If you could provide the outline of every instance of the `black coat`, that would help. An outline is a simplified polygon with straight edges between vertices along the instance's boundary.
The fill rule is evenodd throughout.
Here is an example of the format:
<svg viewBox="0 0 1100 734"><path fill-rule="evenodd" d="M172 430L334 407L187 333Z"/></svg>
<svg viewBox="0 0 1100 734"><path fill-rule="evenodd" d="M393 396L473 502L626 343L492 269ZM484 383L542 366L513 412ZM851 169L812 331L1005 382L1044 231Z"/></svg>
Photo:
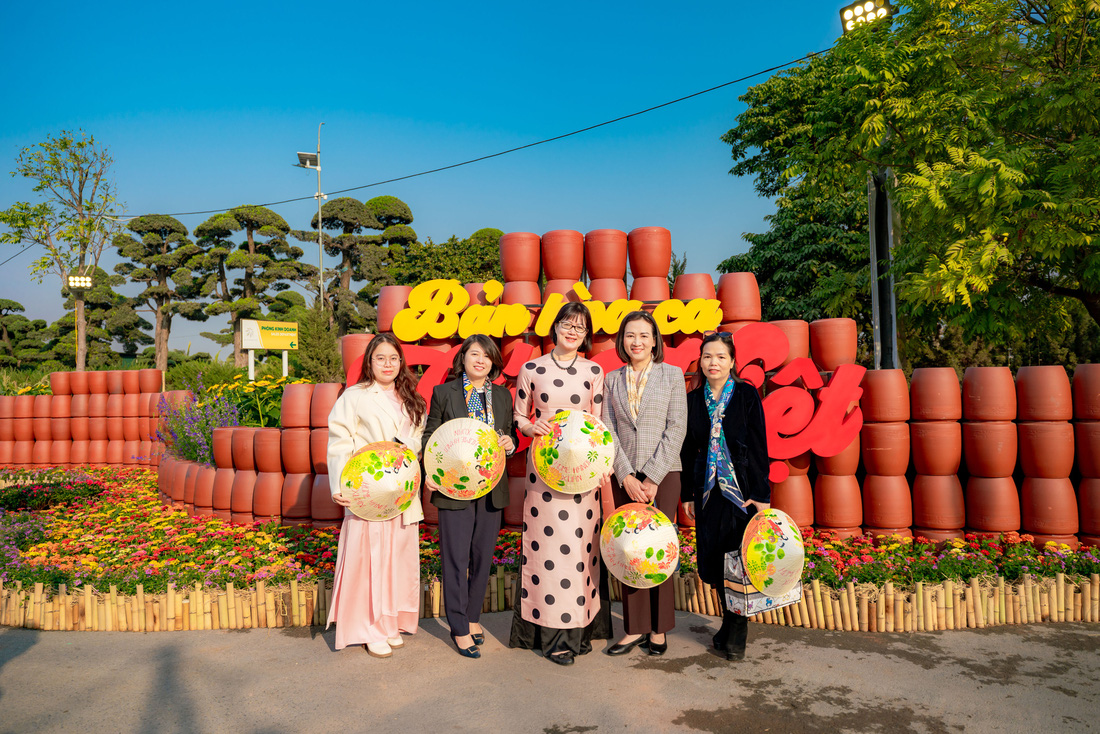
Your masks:
<svg viewBox="0 0 1100 734"><path fill-rule="evenodd" d="M700 576L707 583L718 586L722 585L724 554L732 550L739 549L750 514L737 509L716 487L712 490L706 506L702 504L711 421L707 410L704 391L711 388L705 383L687 395L688 413L687 432L682 451L681 497L683 502L695 502L697 559ZM759 395L752 385L738 381L723 418L723 431L743 497L766 503L770 502L769 466L763 409ZM750 505L746 512L756 512Z"/></svg>
<svg viewBox="0 0 1100 734"><path fill-rule="evenodd" d="M428 446L432 435L441 424L453 419L470 417L466 404L461 376L438 385L434 388L421 446ZM494 385L492 391L494 421L496 430L506 433L516 444L517 436L514 421L512 396L506 387ZM506 471L503 477L487 496L490 505L495 509L502 509L509 504L508 477ZM431 503L439 509L453 510L465 508L472 501L455 499L437 491L432 493Z"/></svg>

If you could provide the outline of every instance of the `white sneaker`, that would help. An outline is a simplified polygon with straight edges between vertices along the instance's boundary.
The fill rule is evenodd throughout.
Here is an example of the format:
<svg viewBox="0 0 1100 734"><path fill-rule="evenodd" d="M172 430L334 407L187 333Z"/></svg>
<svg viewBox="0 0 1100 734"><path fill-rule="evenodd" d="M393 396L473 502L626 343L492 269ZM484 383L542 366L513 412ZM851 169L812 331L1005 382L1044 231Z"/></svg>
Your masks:
<svg viewBox="0 0 1100 734"><path fill-rule="evenodd" d="M387 639L387 642L390 647L394 649L401 648L405 644L403 640L400 636L395 636L397 637Z"/></svg>
<svg viewBox="0 0 1100 734"><path fill-rule="evenodd" d="M389 644L385 642L378 643L367 643L365 647L369 655L378 658L387 658L392 656L392 650Z"/></svg>

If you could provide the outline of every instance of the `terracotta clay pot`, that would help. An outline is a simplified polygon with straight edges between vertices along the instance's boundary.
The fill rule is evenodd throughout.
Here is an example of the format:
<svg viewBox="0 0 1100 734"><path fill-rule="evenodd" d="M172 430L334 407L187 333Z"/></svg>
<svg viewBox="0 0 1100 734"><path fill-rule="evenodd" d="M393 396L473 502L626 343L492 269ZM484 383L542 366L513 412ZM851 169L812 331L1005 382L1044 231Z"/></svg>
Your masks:
<svg viewBox="0 0 1100 734"><path fill-rule="evenodd" d="M430 503L430 493L426 487L423 487L421 491L421 502L424 514L424 518L420 523L432 526L438 526L438 509Z"/></svg>
<svg viewBox="0 0 1100 734"><path fill-rule="evenodd" d="M123 394L110 394L107 396L106 409L106 413L107 417L121 417L124 415L123 408Z"/></svg>
<svg viewBox="0 0 1100 734"><path fill-rule="evenodd" d="M967 469L971 475L983 477L1006 477L1011 475L1015 469L1018 452L1018 439L1016 423L1009 421L962 423L963 452L966 458Z"/></svg>
<svg viewBox="0 0 1100 734"><path fill-rule="evenodd" d="M71 395L71 373L67 372L55 372L50 374L50 379L51 393L55 396Z"/></svg>
<svg viewBox="0 0 1100 734"><path fill-rule="evenodd" d="M327 452L327 448L329 433L328 428L315 428L310 431L309 445L310 443L310 455L313 473L328 475Z"/></svg>
<svg viewBox="0 0 1100 734"><path fill-rule="evenodd" d="M140 394L136 393L127 393L122 396L122 416L127 417L136 417L140 416L142 410L140 406L141 398ZM147 401L146 403L146 411L147 409Z"/></svg>
<svg viewBox="0 0 1100 734"><path fill-rule="evenodd" d="M910 425L911 451L914 467L918 474L943 476L957 474L961 463L962 453L962 430L958 421L913 421Z"/></svg>
<svg viewBox="0 0 1100 734"><path fill-rule="evenodd" d="M277 516L281 513L282 499L282 491L285 475L281 472L258 472L253 492L253 505L252 512L255 517L270 517Z"/></svg>
<svg viewBox="0 0 1100 734"><path fill-rule="evenodd" d="M83 465L89 463L89 441L85 440L75 440L71 442L70 455L70 463L74 465Z"/></svg>
<svg viewBox="0 0 1100 734"><path fill-rule="evenodd" d="M229 469L233 468L233 456L232 452L233 434L235 427L218 427L213 429L212 434L212 448L215 465L219 468L225 468Z"/></svg>
<svg viewBox="0 0 1100 734"><path fill-rule="evenodd" d="M255 471L256 467L254 455L254 436L257 429L250 427L236 427L233 432L232 439L233 465L237 470ZM244 510L235 509L234 512L244 512Z"/></svg>
<svg viewBox="0 0 1100 734"><path fill-rule="evenodd" d="M7 466L13 464L14 450L15 441L7 440L0 440L0 466Z"/></svg>
<svg viewBox="0 0 1100 734"><path fill-rule="evenodd" d="M1017 418L1022 421L1063 421L1072 419L1073 405L1070 383L1064 367L1060 366L1032 366L1019 368L1016 379L1017 405Z"/></svg>
<svg viewBox="0 0 1100 734"><path fill-rule="evenodd" d="M850 528L857 527L863 523L862 503L859 484L855 476L851 475L836 476L823 474L818 476L814 486L814 516L816 525L831 528Z"/></svg>
<svg viewBox="0 0 1100 734"><path fill-rule="evenodd" d="M49 418L51 430L51 440L56 441L68 441L72 440L71 423L72 418L66 417L59 418Z"/></svg>
<svg viewBox="0 0 1100 734"><path fill-rule="evenodd" d="M808 475L809 468L812 461L812 456L811 452L806 452L800 455L784 461L788 468L789 472L789 476L804 476Z"/></svg>
<svg viewBox="0 0 1100 734"><path fill-rule="evenodd" d="M380 287L377 305L377 333L391 332L393 319L400 311L408 307L408 297L412 290L412 286L394 285L389 285Z"/></svg>
<svg viewBox="0 0 1100 734"><path fill-rule="evenodd" d="M925 529L956 530L966 526L965 501L961 483L956 475L931 476L917 474L912 490L913 508L913 524Z"/></svg>
<svg viewBox="0 0 1100 734"><path fill-rule="evenodd" d="M312 428L328 428L328 417L344 386L334 383L322 383L315 386L311 402L310 417L310 424Z"/></svg>
<svg viewBox="0 0 1100 734"><path fill-rule="evenodd" d="M285 518L309 518L311 514L311 500L314 477L311 473L289 473L285 475L282 487L280 514Z"/></svg>
<svg viewBox="0 0 1100 734"><path fill-rule="evenodd" d="M910 402L908 385L903 370L896 369L868 370L864 375L861 385L863 392L859 402L864 422L891 422L908 421L910 417Z"/></svg>
<svg viewBox="0 0 1100 734"><path fill-rule="evenodd" d="M340 345L343 371L348 385L360 381L362 364L366 348L373 336L372 334L349 334L340 338Z"/></svg>
<svg viewBox="0 0 1100 734"><path fill-rule="evenodd" d="M14 429L14 423L15 419L11 418L0 418L0 442L10 442L15 440Z"/></svg>
<svg viewBox="0 0 1100 734"><path fill-rule="evenodd" d="M481 282L478 283L470 283L463 285L470 297L469 306L476 305L489 305L484 289L485 283Z"/></svg>
<svg viewBox="0 0 1100 734"><path fill-rule="evenodd" d="M540 239L537 234L526 232L513 232L502 235L499 243L502 274L505 282L522 281L534 282L539 280L541 263L540 254Z"/></svg>
<svg viewBox="0 0 1100 734"><path fill-rule="evenodd" d="M856 474L859 467L861 455L859 435L855 437L848 446L835 456L829 457L822 457L815 455L814 459L818 470L821 474L839 475Z"/></svg>
<svg viewBox="0 0 1100 734"><path fill-rule="evenodd" d="M1012 476L990 478L971 476L967 482L965 493L967 527L984 532L1006 532L1019 530L1021 518L1019 497Z"/></svg>
<svg viewBox="0 0 1100 734"><path fill-rule="evenodd" d="M207 508L213 508L213 493L217 472L216 468L203 465L199 465L198 471L196 473L193 495L193 503L196 508L202 507Z"/></svg>
<svg viewBox="0 0 1100 734"><path fill-rule="evenodd" d="M89 394L108 394L108 371L93 371L91 372L86 372L88 385L88 390Z"/></svg>
<svg viewBox="0 0 1100 734"><path fill-rule="evenodd" d="M312 473L311 451L311 428L283 428L280 433L280 451L284 470L288 474L307 474Z"/></svg>
<svg viewBox="0 0 1100 734"><path fill-rule="evenodd" d="M33 401L33 410L32 417L37 418L47 418L51 417L51 409L52 395L35 395Z"/></svg>
<svg viewBox="0 0 1100 734"><path fill-rule="evenodd" d="M20 441L34 441L34 418L15 418L11 419L13 440Z"/></svg>
<svg viewBox="0 0 1100 734"><path fill-rule="evenodd" d="M1038 478L1026 477L1021 488L1020 502L1023 527L1027 532L1054 535L1077 534L1079 527L1078 506L1072 483L1068 478Z"/></svg>
<svg viewBox="0 0 1100 734"><path fill-rule="evenodd" d="M85 394L71 396L71 400L69 404L69 415L72 417L87 417L89 413L89 395Z"/></svg>
<svg viewBox="0 0 1100 734"><path fill-rule="evenodd" d="M123 394L137 394L141 392L140 381L140 376L138 370L121 370L121 375L123 386Z"/></svg>
<svg viewBox="0 0 1100 734"><path fill-rule="evenodd" d="M596 229L584 235L584 247L585 265L589 279L616 279L621 281L626 277L627 257L627 233L614 229Z"/></svg>
<svg viewBox="0 0 1100 734"><path fill-rule="evenodd" d="M1017 424L1019 443L1019 458L1024 474L1029 477L1057 479L1069 477L1073 467L1074 449L1074 433L1070 423L1063 421L1052 421L1048 422L1021 422Z"/></svg>
<svg viewBox="0 0 1100 734"><path fill-rule="evenodd" d="M716 298L716 291L712 277L705 273L697 273L693 274L684 274L677 277L671 294L672 298L686 302L699 298L712 300Z"/></svg>
<svg viewBox="0 0 1100 734"><path fill-rule="evenodd" d="M112 441L120 441L125 440L125 435L123 423L123 419L119 417L109 417L104 419L106 424L106 437Z"/></svg>
<svg viewBox="0 0 1100 734"><path fill-rule="evenodd" d="M1100 421L1100 364L1078 364L1074 371L1072 386L1074 417L1078 420Z"/></svg>
<svg viewBox="0 0 1100 734"><path fill-rule="evenodd" d="M345 512L344 508L332 501L329 476L325 474L316 474L314 480L311 496L311 517L316 521L340 521L344 518Z"/></svg>
<svg viewBox="0 0 1100 734"><path fill-rule="evenodd" d="M70 390L71 394L76 395L85 395L89 393L88 373L84 371L69 372Z"/></svg>
<svg viewBox="0 0 1100 734"><path fill-rule="evenodd" d="M257 428L253 436L253 448L256 470L260 473L282 473L283 469L281 453L281 430L277 428ZM265 512L254 512L258 515L278 514L278 510L273 513Z"/></svg>
<svg viewBox="0 0 1100 734"><path fill-rule="evenodd" d="M246 470L236 469L232 486L230 509L234 515L251 515L253 506L253 496L258 474L252 470Z"/></svg>
<svg viewBox="0 0 1100 734"><path fill-rule="evenodd" d="M221 510L227 512L231 512L232 489L235 478L235 471L230 468L217 468L212 488L212 507L216 510Z"/></svg>
<svg viewBox="0 0 1100 734"><path fill-rule="evenodd" d="M505 364L508 364L510 357L515 349L524 343L524 336L517 336L513 337L505 336L501 340L501 349L502 359ZM533 336L531 345L532 349L527 359L533 359L542 355L542 341L538 336Z"/></svg>
<svg viewBox="0 0 1100 734"><path fill-rule="evenodd" d="M142 393L158 393L162 391L164 386L163 377L163 372L158 369L142 369L137 371L138 377L139 391Z"/></svg>
<svg viewBox="0 0 1100 734"><path fill-rule="evenodd" d="M155 434L155 426L151 417L137 417L138 435L138 441L152 441L156 439Z"/></svg>
<svg viewBox="0 0 1100 734"><path fill-rule="evenodd" d="M910 448L909 424L901 422L895 423L868 423L863 425L860 432L861 451L864 467L868 474L888 476L904 475L909 465Z"/></svg>
<svg viewBox="0 0 1100 734"><path fill-rule="evenodd" d="M50 442L49 464L57 466L64 466L70 464L71 460L70 456L71 452L72 444L71 440L55 440Z"/></svg>
<svg viewBox="0 0 1100 734"><path fill-rule="evenodd" d="M885 527L865 526L862 528L863 534L873 538L875 545L881 545L892 540L900 538L912 538L912 530L908 527Z"/></svg>
<svg viewBox="0 0 1100 734"><path fill-rule="evenodd" d="M123 371L119 370L109 370L104 373L106 378L106 392L109 394L116 394L120 395L124 393Z"/></svg>
<svg viewBox="0 0 1100 734"><path fill-rule="evenodd" d="M883 476L868 474L864 479L862 490L863 508L863 521L865 525L877 528L894 528L909 527L913 522L912 500L908 483L904 476Z"/></svg>
<svg viewBox="0 0 1100 734"><path fill-rule="evenodd" d="M148 440L138 441L139 445L137 454L139 458L138 463L147 466L152 464L152 442Z"/></svg>
<svg viewBox="0 0 1100 734"><path fill-rule="evenodd" d="M537 281L511 281L504 284L504 289L501 301L505 304L519 304L531 307L536 307L542 304L542 296Z"/></svg>
<svg viewBox="0 0 1100 734"><path fill-rule="evenodd" d="M965 535L964 529L938 529L915 526L911 529L914 538L918 539L922 538L926 540L939 544L955 539L963 539Z"/></svg>
<svg viewBox="0 0 1100 734"><path fill-rule="evenodd" d="M204 466L196 462L188 462L184 480L183 503L193 509L195 503L195 497L196 485L199 473Z"/></svg>
<svg viewBox="0 0 1100 734"><path fill-rule="evenodd" d="M33 418L34 414L35 400L36 396L30 395L15 396L13 403L13 418Z"/></svg>
<svg viewBox="0 0 1100 734"><path fill-rule="evenodd" d="M654 302L669 300L670 296L667 277L637 277L633 280L630 291L630 298L634 300Z"/></svg>
<svg viewBox="0 0 1100 734"><path fill-rule="evenodd" d="M101 466L106 464L107 458L108 440L103 440L92 439L88 441L88 462L94 466Z"/></svg>
<svg viewBox="0 0 1100 734"><path fill-rule="evenodd" d="M39 441L48 441L52 440L52 419L48 417L42 418L37 417L31 419L34 435L34 440Z"/></svg>
<svg viewBox="0 0 1100 734"><path fill-rule="evenodd" d="M759 321L761 317L761 306L758 283L754 274L746 272L721 274L717 284L716 297L721 303L723 322L748 321Z"/></svg>
<svg viewBox="0 0 1100 734"><path fill-rule="evenodd" d="M1100 477L1100 421L1080 421L1074 424L1074 431L1078 466L1082 476L1092 478Z"/></svg>
<svg viewBox="0 0 1100 734"><path fill-rule="evenodd" d="M963 415L968 421L1007 421L1016 419L1016 390L1011 370L1007 367L970 367L965 371L962 386Z"/></svg>
<svg viewBox="0 0 1100 734"><path fill-rule="evenodd" d="M788 339L788 353L782 364L784 366L797 358L808 358L810 354L809 323L801 320L779 320L768 322L781 330Z"/></svg>
<svg viewBox="0 0 1100 734"><path fill-rule="evenodd" d="M605 303L610 303L617 300L624 300L629 298L625 282L621 279L595 279L590 282L588 287L593 300Z"/></svg>
<svg viewBox="0 0 1100 734"><path fill-rule="evenodd" d="M664 227L640 227L632 230L628 235L628 256L631 274L635 279L645 277L666 277L670 269L672 252L671 233Z"/></svg>
<svg viewBox="0 0 1100 734"><path fill-rule="evenodd" d="M811 358L822 371L835 371L841 364L855 364L857 349L857 324L853 319L838 318L836 319L822 319L811 322L809 328Z"/></svg>
<svg viewBox="0 0 1100 734"><path fill-rule="evenodd" d="M174 503L178 502L183 503L185 500L187 474L194 464L192 462L180 460L174 464L171 479L171 483L167 492Z"/></svg>
<svg viewBox="0 0 1100 734"><path fill-rule="evenodd" d="M1043 550L1047 543L1054 543L1068 546L1071 551L1076 551L1080 546L1079 538L1075 535L1060 535L1032 533L1033 539L1033 546L1039 550Z"/></svg>
<svg viewBox="0 0 1100 734"><path fill-rule="evenodd" d="M109 396L104 393L93 393L88 396L88 417L101 418L107 416L107 404Z"/></svg>
<svg viewBox="0 0 1100 734"><path fill-rule="evenodd" d="M771 501L772 506L787 513L798 526L803 528L812 526L814 522L814 505L812 489L807 475L794 475L782 482L772 484Z"/></svg>
<svg viewBox="0 0 1100 734"><path fill-rule="evenodd" d="M72 407L72 396L68 395L54 395L49 402L49 417L54 418L69 418L72 414L71 405Z"/></svg>
<svg viewBox="0 0 1100 734"><path fill-rule="evenodd" d="M817 528L822 537L826 537L837 540L843 540L863 535L864 533L863 529L859 526L847 527L829 527L821 526Z"/></svg>
<svg viewBox="0 0 1100 734"><path fill-rule="evenodd" d="M140 441L141 439L139 424L139 417L124 416L121 420L123 431L123 439L127 441Z"/></svg>
<svg viewBox="0 0 1100 734"><path fill-rule="evenodd" d="M553 294L560 294L565 302L579 302L581 299L573 289L579 279L569 278L564 279L554 279L546 281L542 294L542 303L547 303Z"/></svg>
<svg viewBox="0 0 1100 734"><path fill-rule="evenodd" d="M16 465L27 465L32 464L35 441L14 441L12 451L12 463Z"/></svg>
<svg viewBox="0 0 1100 734"><path fill-rule="evenodd" d="M1082 480L1078 490L1079 528L1080 533L1089 535L1100 536L1100 478L1087 477Z"/></svg>
<svg viewBox="0 0 1100 734"><path fill-rule="evenodd" d="M911 420L919 421L959 420L962 416L962 405L960 388L957 374L953 368L919 368L913 371L910 388Z"/></svg>
<svg viewBox="0 0 1100 734"><path fill-rule="evenodd" d="M582 233L571 230L554 230L541 235L541 246L542 268L547 281L567 279L575 282L581 278L584 265L584 237Z"/></svg>
<svg viewBox="0 0 1100 734"><path fill-rule="evenodd" d="M15 396L0 396L0 420L7 419L13 419L15 416Z"/></svg>

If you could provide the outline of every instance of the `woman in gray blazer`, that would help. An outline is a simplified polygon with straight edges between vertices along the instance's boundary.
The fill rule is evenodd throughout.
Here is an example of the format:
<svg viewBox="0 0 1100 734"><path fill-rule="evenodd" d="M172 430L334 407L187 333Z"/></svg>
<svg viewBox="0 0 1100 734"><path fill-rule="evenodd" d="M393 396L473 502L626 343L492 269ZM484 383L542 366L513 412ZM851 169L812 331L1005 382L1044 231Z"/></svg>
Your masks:
<svg viewBox="0 0 1100 734"><path fill-rule="evenodd" d="M674 522L680 495L681 447L685 437L687 413L684 374L679 368L663 363L663 345L656 322L647 311L629 313L622 321L616 340L617 355L626 365L606 376L604 392L604 421L614 435L616 451L612 489L616 507L633 502L652 503ZM623 585L623 613L626 636L605 651L610 655L623 655L640 644L652 655L662 655L667 649L666 633L674 627L674 589L670 580L652 589L634 589Z"/></svg>

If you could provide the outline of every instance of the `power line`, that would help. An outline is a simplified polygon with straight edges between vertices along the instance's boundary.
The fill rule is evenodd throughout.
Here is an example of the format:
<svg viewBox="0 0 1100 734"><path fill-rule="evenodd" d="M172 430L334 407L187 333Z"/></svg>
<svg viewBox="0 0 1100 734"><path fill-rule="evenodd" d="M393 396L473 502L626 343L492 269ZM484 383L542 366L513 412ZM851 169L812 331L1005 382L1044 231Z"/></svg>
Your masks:
<svg viewBox="0 0 1100 734"><path fill-rule="evenodd" d="M7 263L14 259L33 246L39 243L31 243L21 248L18 252L4 260L0 262L0 267Z"/></svg>
<svg viewBox="0 0 1100 734"><path fill-rule="evenodd" d="M632 118L688 100L772 72L797 64L827 52L829 48L821 51L810 53L800 58L752 73L724 83L650 107L569 132L483 156L419 172L375 182L329 192L329 194L340 194L393 183L452 169L491 159L560 140ZM220 209L171 213L165 216L183 216L222 213L234 207L227 207ZM261 204L255 206L272 207L300 201L312 200L316 196L310 195ZM137 215L123 215L118 218L133 218Z"/></svg>

